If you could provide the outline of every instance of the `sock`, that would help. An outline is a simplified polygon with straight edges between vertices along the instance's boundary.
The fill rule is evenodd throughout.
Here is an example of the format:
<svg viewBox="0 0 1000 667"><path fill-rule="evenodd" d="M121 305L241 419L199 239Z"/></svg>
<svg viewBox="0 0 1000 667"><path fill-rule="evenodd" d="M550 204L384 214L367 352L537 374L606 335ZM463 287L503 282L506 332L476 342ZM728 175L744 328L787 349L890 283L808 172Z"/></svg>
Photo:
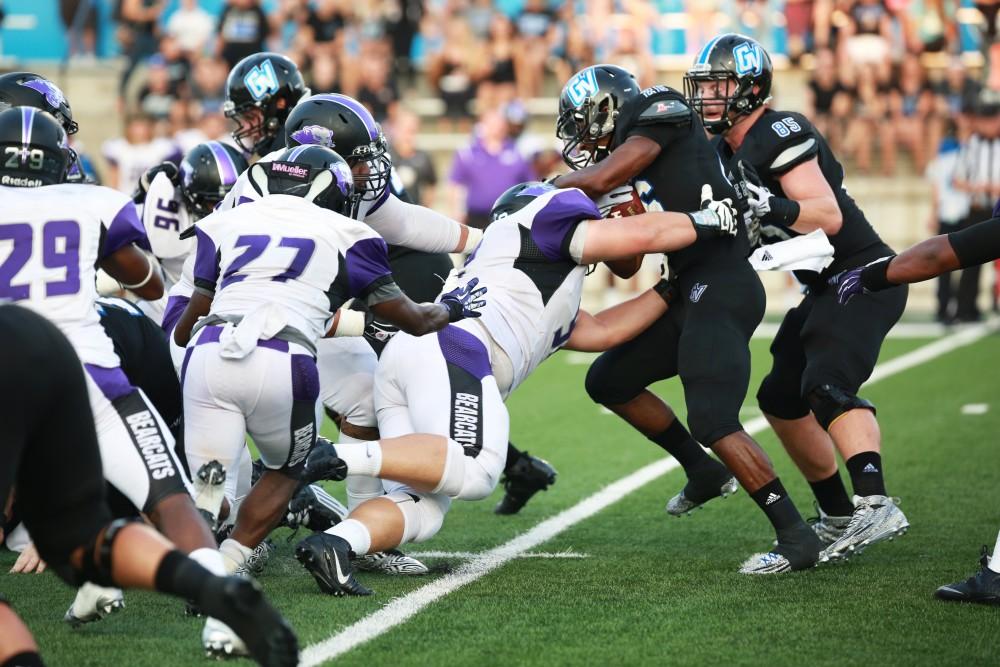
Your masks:
<svg viewBox="0 0 1000 667"><path fill-rule="evenodd" d="M368 553L371 547L371 535L367 527L359 521L349 518L326 531L329 534L334 535L346 540L350 545L352 550L356 556L362 556Z"/></svg>
<svg viewBox="0 0 1000 667"><path fill-rule="evenodd" d="M167 553L161 561L157 569L154 579L155 590L190 600L199 600L208 582L213 579L213 575L206 569L176 549Z"/></svg>
<svg viewBox="0 0 1000 667"><path fill-rule="evenodd" d="M39 654L33 651L26 651L13 656L3 663L0 667L45 667Z"/></svg>
<svg viewBox="0 0 1000 667"><path fill-rule="evenodd" d="M227 572L223 556L217 549L209 548L200 548L190 553L188 557L200 564L211 573L220 576L226 576Z"/></svg>
<svg viewBox="0 0 1000 667"><path fill-rule="evenodd" d="M347 501L348 510L352 510L365 501L383 495L384 491L382 480L370 476L353 474L346 477ZM367 441L358 439L342 433L336 446L339 457L341 450L351 448L348 446L366 443Z"/></svg>
<svg viewBox="0 0 1000 667"><path fill-rule="evenodd" d="M221 543L219 548L226 574L234 574L236 570L245 565L249 557L252 553L253 549L243 545L231 538L228 538Z"/></svg>
<svg viewBox="0 0 1000 667"><path fill-rule="evenodd" d="M506 460L504 467L505 472L511 469L522 455L522 452L515 447L512 443L508 442L508 446Z"/></svg>
<svg viewBox="0 0 1000 667"><path fill-rule="evenodd" d="M704 463L710 459L704 448L695 441L679 419L675 418L671 425L663 432L648 438L674 457L682 466L686 470Z"/></svg>
<svg viewBox="0 0 1000 667"><path fill-rule="evenodd" d="M776 478L756 491L750 494L753 499L764 512L777 531L798 526L804 523L797 509L790 499L780 480Z"/></svg>
<svg viewBox="0 0 1000 667"><path fill-rule="evenodd" d="M815 482L808 482L822 511L829 516L845 517L853 514L854 507L844 485L838 469L831 477Z"/></svg>
<svg viewBox="0 0 1000 667"><path fill-rule="evenodd" d="M381 469L382 457L381 444L377 441L369 441L362 443L342 444L337 447L337 455L348 465L348 475L365 475L373 477L377 477Z"/></svg>
<svg viewBox="0 0 1000 667"><path fill-rule="evenodd" d="M1000 534L998 534L997 541L993 551L991 559L987 567L993 572L1000 573Z"/></svg>
<svg viewBox="0 0 1000 667"><path fill-rule="evenodd" d="M846 460L846 465L850 475L855 495L860 496L887 495L885 488L883 475L881 457L878 452L861 452Z"/></svg>

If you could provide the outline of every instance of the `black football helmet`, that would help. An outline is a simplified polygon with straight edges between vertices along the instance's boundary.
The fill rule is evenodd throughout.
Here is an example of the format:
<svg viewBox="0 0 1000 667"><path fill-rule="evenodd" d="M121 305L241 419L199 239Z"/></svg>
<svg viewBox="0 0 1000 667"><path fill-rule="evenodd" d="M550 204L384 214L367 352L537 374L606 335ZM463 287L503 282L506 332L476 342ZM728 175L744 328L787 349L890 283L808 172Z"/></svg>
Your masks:
<svg viewBox="0 0 1000 667"><path fill-rule="evenodd" d="M536 198L548 192L558 189L553 184L537 181L529 181L512 186L499 196L491 208L490 218L491 222L504 218L520 210L529 204Z"/></svg>
<svg viewBox="0 0 1000 667"><path fill-rule="evenodd" d="M247 160L239 150L230 145L216 141L209 141L197 145L184 156L180 166L180 191L186 206L196 217L200 218L210 214L232 188L240 174L249 167Z"/></svg>
<svg viewBox="0 0 1000 667"><path fill-rule="evenodd" d="M620 110L626 102L638 96L641 89L633 74L622 68L607 64L598 64L581 70L566 83L560 95L556 135L564 144L562 155L567 165L573 169L579 169L605 158L609 153L608 145L614 132ZM606 138L607 142L602 147L597 144Z"/></svg>
<svg viewBox="0 0 1000 667"><path fill-rule="evenodd" d="M349 217L354 217L357 211L359 197L355 192L353 178L350 168L344 158L330 148L317 145L303 145L288 149L273 162L259 162L250 169L250 177L264 195L283 194L302 197L320 206Z"/></svg>
<svg viewBox="0 0 1000 667"><path fill-rule="evenodd" d="M0 185L19 187L35 187L60 183L65 181L71 158L67 145L66 133L59 121L49 114L34 107L20 106L0 112Z"/></svg>
<svg viewBox="0 0 1000 667"><path fill-rule="evenodd" d="M388 150L388 144L378 124L367 109L355 99L341 94L318 94L300 101L289 115L285 125L286 146L290 147L307 144L318 144L332 148L345 158L352 168L361 163L367 164L367 173L355 174L355 184L361 198L366 201L376 200L382 196L389 184L392 165Z"/></svg>
<svg viewBox="0 0 1000 667"><path fill-rule="evenodd" d="M233 136L239 146L250 154L261 154L268 145L281 132L281 127L291 110L300 99L309 95L310 91L295 63L286 57L272 52L261 52L247 57L236 64L228 75L226 86L226 100L223 106L224 114L238 124ZM251 112L256 109L260 111L259 116Z"/></svg>
<svg viewBox="0 0 1000 667"><path fill-rule="evenodd" d="M60 88L50 81L39 75L27 72L12 72L0 76L0 111L17 106L28 106L43 110L52 115L62 126L68 136L78 131L78 124L73 120L71 108Z"/></svg>
<svg viewBox="0 0 1000 667"><path fill-rule="evenodd" d="M713 39L700 51L693 64L684 77L685 96L690 106L699 114L706 129L715 134L720 134L731 127L736 118L750 113L770 100L773 74L773 69L770 57L760 44L751 38L734 33L727 33ZM712 97L702 97L707 84L727 85L731 82L729 93Z"/></svg>

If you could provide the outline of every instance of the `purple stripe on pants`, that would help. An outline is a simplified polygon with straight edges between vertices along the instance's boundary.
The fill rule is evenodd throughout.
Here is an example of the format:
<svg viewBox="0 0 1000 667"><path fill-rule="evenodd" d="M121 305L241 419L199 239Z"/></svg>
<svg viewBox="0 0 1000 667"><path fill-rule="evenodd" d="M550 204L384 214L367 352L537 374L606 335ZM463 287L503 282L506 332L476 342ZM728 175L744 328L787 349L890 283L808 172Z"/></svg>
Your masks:
<svg viewBox="0 0 1000 667"><path fill-rule="evenodd" d="M439 344L446 362L461 368L480 380L493 374L487 350L481 341L471 333L455 326L450 325L437 332Z"/></svg>
<svg viewBox="0 0 1000 667"><path fill-rule="evenodd" d="M110 368L102 367L90 364L84 364L85 369L95 383L100 389L102 393L109 401L113 401L134 391L134 388L120 367Z"/></svg>
<svg viewBox="0 0 1000 667"><path fill-rule="evenodd" d="M315 402L319 395L319 381L318 372L315 360L311 355L293 354L291 358L292 388L293 400Z"/></svg>

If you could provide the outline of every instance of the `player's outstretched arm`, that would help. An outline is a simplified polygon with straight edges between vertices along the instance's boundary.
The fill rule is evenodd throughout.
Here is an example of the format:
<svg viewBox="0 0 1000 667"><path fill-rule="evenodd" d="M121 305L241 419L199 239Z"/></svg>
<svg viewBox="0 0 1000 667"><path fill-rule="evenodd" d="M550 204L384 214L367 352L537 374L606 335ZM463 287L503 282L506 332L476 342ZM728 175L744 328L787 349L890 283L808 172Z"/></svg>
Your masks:
<svg viewBox="0 0 1000 667"><path fill-rule="evenodd" d="M641 136L632 136L611 152L605 159L578 170L561 175L554 180L553 184L561 188L578 188L593 199L600 197L611 190L628 182L640 173L656 159L661 150L660 144L647 137Z"/></svg>
<svg viewBox="0 0 1000 667"><path fill-rule="evenodd" d="M155 271L155 267L139 249L130 244L122 247L100 261L98 265L126 289L130 290L140 298L151 301L161 298L164 292L164 286L161 276Z"/></svg>
<svg viewBox="0 0 1000 667"><path fill-rule="evenodd" d="M432 253L458 253L471 252L482 237L482 231L467 226L431 209L418 205L405 202L391 194L381 206L367 215L364 221L379 233L388 243L420 251Z"/></svg>
<svg viewBox="0 0 1000 667"><path fill-rule="evenodd" d="M646 329L665 313L673 296L673 289L668 281L662 280L656 286L631 299L593 315L582 310L578 314L575 326L569 339L565 345L565 349L589 352L597 352L604 351L630 340Z"/></svg>
<svg viewBox="0 0 1000 667"><path fill-rule="evenodd" d="M467 318L480 316L479 310L486 304L481 298L487 291L487 287L478 287L478 279L473 279L468 283L442 295L438 303L430 304L417 304L404 295L392 299L369 305L369 309L376 317L398 327L403 331L415 336L420 336L440 330L449 324Z"/></svg>
<svg viewBox="0 0 1000 667"><path fill-rule="evenodd" d="M581 263L585 264L629 258L648 253L671 252L684 248L699 240L723 237L735 237L738 233L738 217L730 199L714 201L711 186L705 184L702 191L702 209L691 213L682 213L661 211L647 213L622 219L593 221L588 222Z"/></svg>

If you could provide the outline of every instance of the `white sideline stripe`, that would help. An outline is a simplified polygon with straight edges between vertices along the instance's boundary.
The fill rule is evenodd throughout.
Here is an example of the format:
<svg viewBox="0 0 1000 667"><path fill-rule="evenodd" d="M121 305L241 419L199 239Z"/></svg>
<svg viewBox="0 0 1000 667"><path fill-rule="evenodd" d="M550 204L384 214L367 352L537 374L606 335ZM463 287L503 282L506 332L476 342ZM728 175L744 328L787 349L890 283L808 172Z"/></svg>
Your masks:
<svg viewBox="0 0 1000 667"><path fill-rule="evenodd" d="M573 506L545 520L507 542L475 556L454 571L403 596L392 600L381 609L359 620L320 642L306 648L302 653L300 666L313 667L341 655L407 621L433 602L478 579L608 507L648 483L679 467L676 459L666 458L655 461L607 486ZM977 341L999 328L1000 320L993 319L919 348L878 366L867 384L875 383ZM769 426L763 416L744 424L745 430L753 436Z"/></svg>
<svg viewBox="0 0 1000 667"><path fill-rule="evenodd" d="M471 559L480 556L483 552L459 551L423 551L415 552L407 550L407 554L416 558L440 558ZM517 555L516 558L560 559L579 559L590 558L589 554L570 551L563 551L561 552L527 552Z"/></svg>

